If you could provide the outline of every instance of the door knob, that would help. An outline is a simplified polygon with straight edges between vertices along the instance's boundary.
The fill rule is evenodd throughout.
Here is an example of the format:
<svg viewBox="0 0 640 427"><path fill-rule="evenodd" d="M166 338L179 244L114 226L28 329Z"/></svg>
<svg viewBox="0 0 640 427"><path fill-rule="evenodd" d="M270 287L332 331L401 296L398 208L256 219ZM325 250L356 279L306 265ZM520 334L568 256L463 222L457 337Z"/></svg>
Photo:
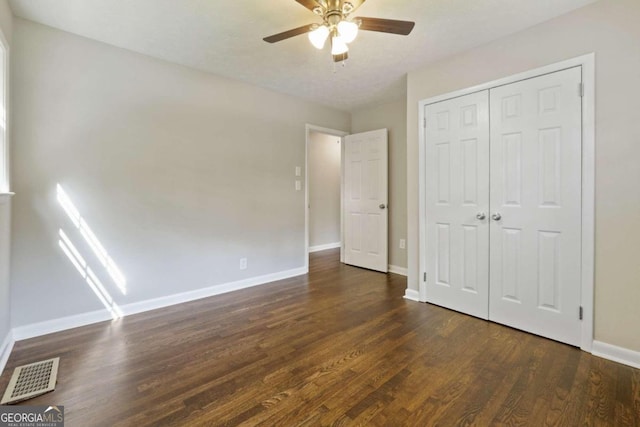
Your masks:
<svg viewBox="0 0 640 427"><path fill-rule="evenodd" d="M492 218L494 221L498 221L502 218L500 213L499 212L495 212L497 213L492 214Z"/></svg>
<svg viewBox="0 0 640 427"><path fill-rule="evenodd" d="M479 220L484 220L486 218L486 214L484 212L480 212L476 214L476 218Z"/></svg>
<svg viewBox="0 0 640 427"><path fill-rule="evenodd" d="M380 204L379 207L381 209L385 209L386 207L386 205L384 204Z"/></svg>

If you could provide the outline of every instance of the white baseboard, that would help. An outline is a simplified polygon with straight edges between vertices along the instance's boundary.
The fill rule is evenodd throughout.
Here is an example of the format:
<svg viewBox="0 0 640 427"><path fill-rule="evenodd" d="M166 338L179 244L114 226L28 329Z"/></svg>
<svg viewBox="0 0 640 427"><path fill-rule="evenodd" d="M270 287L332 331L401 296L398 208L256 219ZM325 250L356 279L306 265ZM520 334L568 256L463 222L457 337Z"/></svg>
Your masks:
<svg viewBox="0 0 640 427"><path fill-rule="evenodd" d="M119 307L124 316L130 315L204 298L273 282L305 274L308 272L308 268L303 267L295 269L250 278L228 283L143 301L123 305ZM13 329L13 339L17 341L96 323L113 319L110 313L105 309L23 326Z"/></svg>
<svg viewBox="0 0 640 427"><path fill-rule="evenodd" d="M392 273L401 275L407 277L408 273L408 272L407 268L397 266L393 265L388 265L388 271Z"/></svg>
<svg viewBox="0 0 640 427"><path fill-rule="evenodd" d="M334 242L334 243L312 246L309 247L309 253L312 253L316 252L330 249L339 248L341 247L341 242Z"/></svg>
<svg viewBox="0 0 640 427"><path fill-rule="evenodd" d="M0 376L3 372L5 367L11 353L13 346L15 342L13 338L12 331L10 330L4 340L0 346Z"/></svg>
<svg viewBox="0 0 640 427"><path fill-rule="evenodd" d="M406 289L404 297L406 299L418 302L420 302L419 297L419 292L415 290L411 289Z"/></svg>
<svg viewBox="0 0 640 427"><path fill-rule="evenodd" d="M17 341L36 337L61 331L100 322L113 319L107 310L105 309L54 319L47 321L39 322L13 328L13 338Z"/></svg>
<svg viewBox="0 0 640 427"><path fill-rule="evenodd" d="M596 356L610 360L636 368L640 369L640 352L594 340L592 348L592 354Z"/></svg>
<svg viewBox="0 0 640 427"><path fill-rule="evenodd" d="M162 297L124 305L120 307L122 313L126 316L191 301L256 286L305 274L309 271L306 267L299 268L250 278L228 283Z"/></svg>

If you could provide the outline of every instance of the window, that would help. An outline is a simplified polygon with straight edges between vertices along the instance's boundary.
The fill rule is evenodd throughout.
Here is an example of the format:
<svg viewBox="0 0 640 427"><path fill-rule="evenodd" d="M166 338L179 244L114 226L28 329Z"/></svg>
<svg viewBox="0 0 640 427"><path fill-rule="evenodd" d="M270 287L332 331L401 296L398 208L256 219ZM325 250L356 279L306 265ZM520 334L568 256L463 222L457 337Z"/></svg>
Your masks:
<svg viewBox="0 0 640 427"><path fill-rule="evenodd" d="M8 44L0 31L0 197L10 194L9 177L9 153L7 129L7 119L8 65Z"/></svg>

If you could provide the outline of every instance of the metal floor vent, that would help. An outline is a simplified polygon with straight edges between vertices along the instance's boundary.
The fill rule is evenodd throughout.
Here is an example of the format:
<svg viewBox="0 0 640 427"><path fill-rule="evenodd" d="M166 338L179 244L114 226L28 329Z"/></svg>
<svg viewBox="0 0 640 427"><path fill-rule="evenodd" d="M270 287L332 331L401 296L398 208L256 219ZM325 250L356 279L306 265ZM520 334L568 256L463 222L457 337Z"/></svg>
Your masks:
<svg viewBox="0 0 640 427"><path fill-rule="evenodd" d="M17 367L14 371L8 386L0 404L9 404L14 403L35 397L54 390L55 388L59 363L59 357L51 359Z"/></svg>

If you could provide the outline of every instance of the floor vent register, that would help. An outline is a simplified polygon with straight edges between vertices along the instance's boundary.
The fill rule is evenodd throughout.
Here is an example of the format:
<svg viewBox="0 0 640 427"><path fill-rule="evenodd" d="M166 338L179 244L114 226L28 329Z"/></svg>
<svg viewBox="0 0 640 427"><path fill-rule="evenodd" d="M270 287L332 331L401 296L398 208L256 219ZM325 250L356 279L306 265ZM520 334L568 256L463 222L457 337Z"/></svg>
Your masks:
<svg viewBox="0 0 640 427"><path fill-rule="evenodd" d="M59 357L17 367L14 371L0 404L10 404L15 403L35 397L54 390L55 388L59 363Z"/></svg>

